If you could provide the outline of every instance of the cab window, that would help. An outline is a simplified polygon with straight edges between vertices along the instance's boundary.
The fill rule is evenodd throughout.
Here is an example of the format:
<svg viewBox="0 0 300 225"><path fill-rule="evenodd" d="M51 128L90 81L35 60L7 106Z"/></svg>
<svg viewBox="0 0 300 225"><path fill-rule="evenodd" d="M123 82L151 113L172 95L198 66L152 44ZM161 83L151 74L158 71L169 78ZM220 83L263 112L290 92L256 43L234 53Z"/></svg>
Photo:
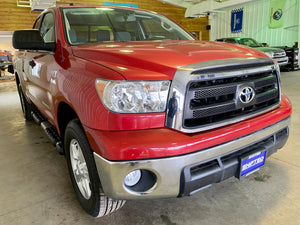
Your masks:
<svg viewBox="0 0 300 225"><path fill-rule="evenodd" d="M54 22L54 18L52 14L53 13L47 13L43 18L42 22L39 29L42 37L43 38L45 43L51 43L55 42L55 35Z"/></svg>
<svg viewBox="0 0 300 225"><path fill-rule="evenodd" d="M237 43L235 39L226 39L225 42L230 43L236 44Z"/></svg>

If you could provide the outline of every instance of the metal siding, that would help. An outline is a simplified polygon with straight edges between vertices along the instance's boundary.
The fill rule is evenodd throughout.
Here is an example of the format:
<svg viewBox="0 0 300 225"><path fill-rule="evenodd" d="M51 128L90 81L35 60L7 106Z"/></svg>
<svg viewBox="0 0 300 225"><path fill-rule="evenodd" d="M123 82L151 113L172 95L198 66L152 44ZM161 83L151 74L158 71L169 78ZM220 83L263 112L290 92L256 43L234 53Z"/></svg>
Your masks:
<svg viewBox="0 0 300 225"><path fill-rule="evenodd" d="M224 37L251 37L257 40L258 42L267 43L271 46L281 46L285 45L289 46L293 46L294 42L298 41L298 27L288 28L292 26L299 25L299 0L286 0L286 3L284 13L284 28L270 29L268 27L269 12L270 0L261 0L250 3L242 4L238 6L227 8L219 12L215 12L210 15L211 32L210 34L211 40ZM243 27L242 32L237 34L231 33L230 25L231 19L231 11L239 8L244 8L243 21Z"/></svg>

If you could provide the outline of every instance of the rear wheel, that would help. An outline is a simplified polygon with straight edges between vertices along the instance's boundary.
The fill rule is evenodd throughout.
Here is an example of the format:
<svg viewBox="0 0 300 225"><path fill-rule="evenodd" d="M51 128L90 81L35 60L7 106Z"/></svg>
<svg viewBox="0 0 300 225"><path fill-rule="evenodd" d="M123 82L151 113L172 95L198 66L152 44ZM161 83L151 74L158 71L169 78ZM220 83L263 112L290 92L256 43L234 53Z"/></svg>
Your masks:
<svg viewBox="0 0 300 225"><path fill-rule="evenodd" d="M65 134L65 142L66 158L71 179L74 189L80 204L87 213L95 217L99 217L104 216L113 212L119 209L125 204L125 200L115 200L108 197L102 192L99 178L95 163L94 161L93 154L86 137L83 129L78 119L70 121L67 126Z"/></svg>
<svg viewBox="0 0 300 225"><path fill-rule="evenodd" d="M31 104L29 103L25 97L23 92L22 89L21 84L18 84L18 88L17 86L19 96L20 98L21 105L24 118L27 120L32 120L31 112L32 108Z"/></svg>

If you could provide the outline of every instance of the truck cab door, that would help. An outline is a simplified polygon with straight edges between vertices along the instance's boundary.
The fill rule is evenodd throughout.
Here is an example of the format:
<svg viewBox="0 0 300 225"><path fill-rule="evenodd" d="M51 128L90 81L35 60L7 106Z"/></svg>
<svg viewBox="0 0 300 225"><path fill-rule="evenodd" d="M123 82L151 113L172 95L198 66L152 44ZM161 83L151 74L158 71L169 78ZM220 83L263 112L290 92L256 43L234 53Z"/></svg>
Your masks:
<svg viewBox="0 0 300 225"><path fill-rule="evenodd" d="M55 85L56 73L58 66L55 60L55 53L50 51L32 51L32 50L25 53L24 67L24 71L27 75L26 89L28 92L27 94L33 102L39 109L48 119L53 121L54 110L53 105L51 90L51 85ZM55 42L55 27L54 18L53 14L50 12L45 14L42 18L38 18L38 20L35 25L40 31L42 37L45 43L51 43Z"/></svg>

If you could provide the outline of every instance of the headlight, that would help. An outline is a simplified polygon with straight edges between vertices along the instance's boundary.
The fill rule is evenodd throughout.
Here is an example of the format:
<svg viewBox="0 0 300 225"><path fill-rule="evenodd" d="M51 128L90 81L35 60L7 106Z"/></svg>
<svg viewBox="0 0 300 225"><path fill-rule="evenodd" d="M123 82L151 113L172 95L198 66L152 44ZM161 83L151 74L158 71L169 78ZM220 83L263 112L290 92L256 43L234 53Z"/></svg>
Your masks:
<svg viewBox="0 0 300 225"><path fill-rule="evenodd" d="M265 54L271 58L273 58L273 52L264 52Z"/></svg>
<svg viewBox="0 0 300 225"><path fill-rule="evenodd" d="M119 113L136 113L159 112L164 112L166 109L166 104L170 85L170 81L120 81L108 80L96 79L96 86L99 96L105 107L114 112Z"/></svg>

